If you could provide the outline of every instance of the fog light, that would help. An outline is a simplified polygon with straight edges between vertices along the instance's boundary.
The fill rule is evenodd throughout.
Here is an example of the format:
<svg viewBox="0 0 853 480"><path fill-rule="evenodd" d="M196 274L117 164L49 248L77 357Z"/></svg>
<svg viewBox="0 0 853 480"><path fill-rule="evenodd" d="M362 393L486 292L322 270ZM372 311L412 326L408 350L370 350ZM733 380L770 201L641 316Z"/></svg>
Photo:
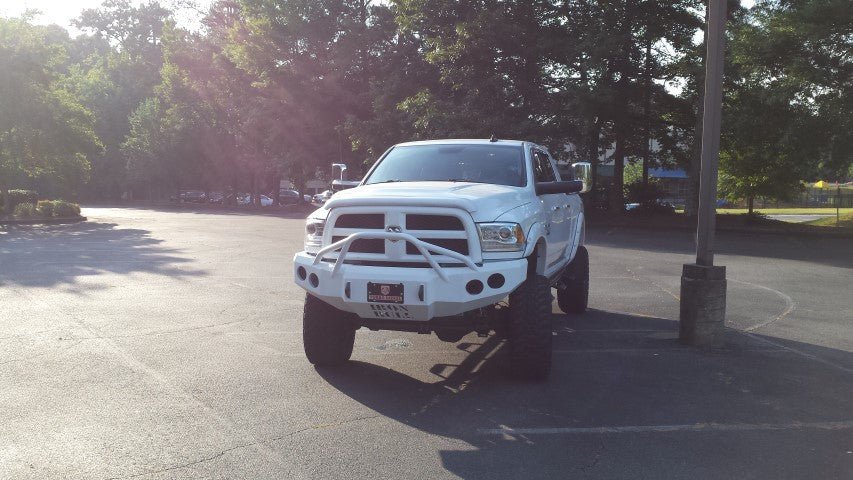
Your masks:
<svg viewBox="0 0 853 480"><path fill-rule="evenodd" d="M317 288L319 284L319 279L317 275L313 273L309 275L309 283L310 283L312 287Z"/></svg>
<svg viewBox="0 0 853 480"><path fill-rule="evenodd" d="M307 274L306 270L303 266L299 266L297 269L297 275L300 280L304 281L306 278Z"/></svg>
<svg viewBox="0 0 853 480"><path fill-rule="evenodd" d="M505 283L505 277L501 274L496 273L489 276L487 282L490 288L497 289L502 287Z"/></svg>
<svg viewBox="0 0 853 480"><path fill-rule="evenodd" d="M469 294L474 295L480 294L483 290L483 283L479 280L470 280L466 286L466 290Z"/></svg>

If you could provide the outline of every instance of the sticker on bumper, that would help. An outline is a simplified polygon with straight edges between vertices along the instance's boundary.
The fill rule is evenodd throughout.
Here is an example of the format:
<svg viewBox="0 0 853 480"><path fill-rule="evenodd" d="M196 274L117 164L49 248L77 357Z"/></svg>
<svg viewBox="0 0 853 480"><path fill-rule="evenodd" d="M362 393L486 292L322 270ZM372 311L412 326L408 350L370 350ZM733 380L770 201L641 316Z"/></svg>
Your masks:
<svg viewBox="0 0 853 480"><path fill-rule="evenodd" d="M402 305L384 304L371 304L370 307L375 318L388 319L413 319L409 311L408 307Z"/></svg>

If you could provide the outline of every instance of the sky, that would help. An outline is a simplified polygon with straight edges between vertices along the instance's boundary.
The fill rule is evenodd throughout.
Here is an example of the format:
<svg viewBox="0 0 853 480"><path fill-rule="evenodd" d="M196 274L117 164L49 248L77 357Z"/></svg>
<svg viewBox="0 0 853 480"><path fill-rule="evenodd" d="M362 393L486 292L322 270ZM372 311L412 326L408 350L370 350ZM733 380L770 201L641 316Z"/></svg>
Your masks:
<svg viewBox="0 0 853 480"><path fill-rule="evenodd" d="M71 26L71 20L77 18L83 9L96 8L102 4L103 0L0 0L0 16L18 16L28 9L38 9L43 14L34 21L40 24L56 24L68 28L73 33L77 33ZM205 11L212 0L193 0ZM169 0L161 0L160 3L169 7L173 2ZM143 0L130 0L135 4L143 3Z"/></svg>
<svg viewBox="0 0 853 480"><path fill-rule="evenodd" d="M68 29L71 34L76 36L79 32L71 26L71 21L79 16L80 12L85 9L98 7L104 0L0 0L0 16L18 16L28 9L37 9L43 13L34 22L41 24L57 24ZM183 10L178 16L178 24L191 29L199 23L198 14L190 10ZM212 0L190 0L195 2L201 11L206 11ZM740 0L743 6L750 8L754 5L755 0ZM176 0L161 0L162 5L171 6ZM143 0L130 0L135 4L143 3ZM178 1L186 2L186 0L177 0Z"/></svg>

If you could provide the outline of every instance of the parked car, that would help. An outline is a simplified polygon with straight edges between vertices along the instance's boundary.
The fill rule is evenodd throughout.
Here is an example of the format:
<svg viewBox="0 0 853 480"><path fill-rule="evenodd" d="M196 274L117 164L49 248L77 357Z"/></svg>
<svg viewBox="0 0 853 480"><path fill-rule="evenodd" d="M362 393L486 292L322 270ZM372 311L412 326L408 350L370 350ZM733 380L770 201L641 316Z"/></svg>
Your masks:
<svg viewBox="0 0 853 480"><path fill-rule="evenodd" d="M194 190L189 190L187 191L181 191L178 195L174 195L170 196L170 201L180 203L207 203L207 196L204 191Z"/></svg>
<svg viewBox="0 0 853 480"><path fill-rule="evenodd" d="M252 205L255 203L252 196L248 194L242 194L242 196L238 195L238 205ZM259 195L260 201L260 206L265 207L274 205L273 199L268 196L264 195Z"/></svg>
<svg viewBox="0 0 853 480"><path fill-rule="evenodd" d="M313 195L308 194L304 194L303 197L304 202L307 203L311 203L313 200Z"/></svg>
<svg viewBox="0 0 853 480"><path fill-rule="evenodd" d="M285 206L286 205L295 205L299 203L300 194L296 190L282 189L279 194L279 205Z"/></svg>
<svg viewBox="0 0 853 480"><path fill-rule="evenodd" d="M211 193L208 197L208 202L214 204L223 204L225 201L226 197L224 193L220 192L211 192Z"/></svg>
<svg viewBox="0 0 853 480"><path fill-rule="evenodd" d="M668 202L658 200L651 206L645 206L640 203L629 203L625 204L625 211L639 211L663 213L675 213L676 210L674 206Z"/></svg>
<svg viewBox="0 0 853 480"><path fill-rule="evenodd" d="M327 190L319 194L314 195L313 199L313 203L319 204L321 205L325 203L334 193L334 192L330 190Z"/></svg>

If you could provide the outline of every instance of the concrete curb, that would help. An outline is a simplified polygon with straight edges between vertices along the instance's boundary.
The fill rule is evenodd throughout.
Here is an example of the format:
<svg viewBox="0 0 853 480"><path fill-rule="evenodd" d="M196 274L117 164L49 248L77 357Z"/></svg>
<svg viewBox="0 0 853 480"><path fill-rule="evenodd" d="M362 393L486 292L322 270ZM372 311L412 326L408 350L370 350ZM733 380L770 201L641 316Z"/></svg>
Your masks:
<svg viewBox="0 0 853 480"><path fill-rule="evenodd" d="M274 206L262 207L251 205L243 205L239 206L201 203L148 202L141 201L141 202L109 203L85 203L81 204L82 208L151 208L179 210L202 210L223 211L273 213L288 213L305 211L310 213L320 207L317 205L309 204L282 206Z"/></svg>
<svg viewBox="0 0 853 480"><path fill-rule="evenodd" d="M27 225L50 224L65 224L76 223L84 221L87 221L87 217L83 216L77 217L51 218L14 219L0 220L0 225Z"/></svg>
<svg viewBox="0 0 853 480"><path fill-rule="evenodd" d="M757 228L744 228L720 226L718 225L714 231L719 232L753 235L779 235L793 237L820 238L853 238L853 232L847 231L829 231L823 232L819 231L799 230L788 230ZM614 223L607 223L589 222L588 227L592 229L606 229L610 228L623 229L653 230L662 231L695 232L697 228L678 225L630 225Z"/></svg>

